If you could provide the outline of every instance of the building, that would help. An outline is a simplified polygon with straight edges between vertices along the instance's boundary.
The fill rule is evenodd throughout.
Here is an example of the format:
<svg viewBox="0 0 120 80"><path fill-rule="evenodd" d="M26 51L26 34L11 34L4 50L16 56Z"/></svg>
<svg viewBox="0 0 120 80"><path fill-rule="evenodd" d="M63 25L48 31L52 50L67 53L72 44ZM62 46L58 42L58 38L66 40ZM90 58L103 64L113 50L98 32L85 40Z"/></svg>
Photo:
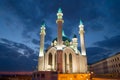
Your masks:
<svg viewBox="0 0 120 80"><path fill-rule="evenodd" d="M32 72L0 72L0 80L32 80Z"/></svg>
<svg viewBox="0 0 120 80"><path fill-rule="evenodd" d="M120 74L120 52L116 54L103 60L102 60L91 65L90 64L91 71L95 73L96 74Z"/></svg>
<svg viewBox="0 0 120 80"><path fill-rule="evenodd" d="M44 48L44 44L45 36L51 34L46 34L45 29L45 24L42 24L41 28L40 37L40 49L38 63L38 71L36 72L34 72L34 76L37 80L39 78L41 80L43 79L48 80L61 80L62 77L66 78L63 80L68 80L72 78L76 78L74 79L77 80L78 77L79 79L84 77L83 72L84 74L88 72L87 67L87 61L85 45L84 40L84 26L82 22L83 21L80 21L79 30L81 46L81 51L78 50L78 39L76 35L73 36L72 40L69 39L64 33L62 29L64 21L63 18L63 14L61 9L59 8L58 12L57 13L57 18L56 22L58 27L57 33L57 37L51 42L50 46L46 51L45 53ZM85 77L88 78L88 77L87 73Z"/></svg>

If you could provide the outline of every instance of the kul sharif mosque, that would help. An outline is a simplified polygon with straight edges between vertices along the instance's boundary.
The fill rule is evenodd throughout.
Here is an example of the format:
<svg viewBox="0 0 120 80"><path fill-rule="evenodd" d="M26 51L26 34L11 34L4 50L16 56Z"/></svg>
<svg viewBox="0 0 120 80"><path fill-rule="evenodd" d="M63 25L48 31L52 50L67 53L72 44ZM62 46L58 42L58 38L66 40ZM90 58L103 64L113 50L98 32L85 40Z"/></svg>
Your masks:
<svg viewBox="0 0 120 80"><path fill-rule="evenodd" d="M45 37L46 35L50 35L51 34L46 34L46 31L45 24L42 24L40 34L40 47L38 63L38 70L36 74L37 74L37 73L45 78L46 78L45 80L47 80L48 76L47 78L45 77L46 75L46 74L53 77L54 72L57 72L57 76L56 79L52 78L52 79L49 78L49 80L59 80L61 79L58 79L58 74L74 74L72 75L77 74L84 74L88 72L87 65L86 48L85 49L84 35L85 31L84 30L84 26L81 20L79 26L78 24L79 30L78 32L80 36L78 37L75 35L73 37L71 41L68 37L67 38L62 29L64 21L63 18L63 14L61 8L59 8L57 14L57 21L56 19L57 27L57 36L51 43L49 48L45 51L44 49L44 45ZM82 51L78 50L78 39L79 38L80 38L81 50ZM37 80L39 80L38 78ZM41 78L40 80L42 80ZM67 80L66 78L65 80Z"/></svg>

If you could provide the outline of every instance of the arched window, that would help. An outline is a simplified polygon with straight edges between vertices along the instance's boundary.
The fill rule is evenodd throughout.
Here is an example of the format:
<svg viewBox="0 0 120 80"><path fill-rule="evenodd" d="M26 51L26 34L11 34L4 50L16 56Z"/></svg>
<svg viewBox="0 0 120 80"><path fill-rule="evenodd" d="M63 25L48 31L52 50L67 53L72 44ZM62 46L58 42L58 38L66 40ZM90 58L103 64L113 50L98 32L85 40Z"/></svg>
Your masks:
<svg viewBox="0 0 120 80"><path fill-rule="evenodd" d="M64 56L65 64L65 72L67 72L67 56L65 52Z"/></svg>
<svg viewBox="0 0 120 80"><path fill-rule="evenodd" d="M57 54L55 52L55 70L56 68L57 60L56 56L57 58Z"/></svg>
<svg viewBox="0 0 120 80"><path fill-rule="evenodd" d="M72 72L72 54L70 52L69 57L69 62L70 72Z"/></svg>
<svg viewBox="0 0 120 80"><path fill-rule="evenodd" d="M52 53L49 53L48 60L48 65L52 65Z"/></svg>

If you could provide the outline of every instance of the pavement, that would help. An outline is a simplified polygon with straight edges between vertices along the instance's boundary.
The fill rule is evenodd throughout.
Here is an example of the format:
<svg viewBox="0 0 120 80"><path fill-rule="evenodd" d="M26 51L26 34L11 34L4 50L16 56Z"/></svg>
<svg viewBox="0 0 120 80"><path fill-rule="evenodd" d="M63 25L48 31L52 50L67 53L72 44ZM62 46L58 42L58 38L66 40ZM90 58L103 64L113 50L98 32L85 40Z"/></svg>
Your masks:
<svg viewBox="0 0 120 80"><path fill-rule="evenodd" d="M120 80L120 79L114 79L102 78L92 78L92 80Z"/></svg>

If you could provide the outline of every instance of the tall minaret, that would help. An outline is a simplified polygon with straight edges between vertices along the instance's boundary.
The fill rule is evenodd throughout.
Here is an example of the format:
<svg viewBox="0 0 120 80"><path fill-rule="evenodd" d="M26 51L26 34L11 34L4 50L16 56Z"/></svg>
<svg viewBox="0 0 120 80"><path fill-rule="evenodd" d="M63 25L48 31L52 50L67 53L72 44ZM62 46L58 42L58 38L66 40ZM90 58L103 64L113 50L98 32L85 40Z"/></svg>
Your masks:
<svg viewBox="0 0 120 80"><path fill-rule="evenodd" d="M58 25L58 30L57 43L57 71L61 73L63 72L63 61L62 58L63 60L63 56L62 43L62 25L64 22L63 17L62 19L63 14L61 9L60 7L57 14L57 18L56 22Z"/></svg>
<svg viewBox="0 0 120 80"><path fill-rule="evenodd" d="M43 23L41 27L40 38L40 49L39 54L38 67L38 71L43 71L44 69L44 39L46 34L45 29L45 23Z"/></svg>
<svg viewBox="0 0 120 80"><path fill-rule="evenodd" d="M61 8L58 9L58 10L56 23L58 24L58 30L57 43L57 49L62 49L62 25L64 22L63 17L62 19L63 14Z"/></svg>
<svg viewBox="0 0 120 80"><path fill-rule="evenodd" d="M87 71L87 59L85 46L84 39L84 34L85 30L84 32L84 26L82 22L83 21L80 21L79 30L80 37L81 47L81 53L83 55L79 58L81 58L80 65L80 72L82 73L86 73Z"/></svg>
<svg viewBox="0 0 120 80"><path fill-rule="evenodd" d="M86 55L86 52L84 40L84 34L85 30L84 32L84 26L81 20L80 19L79 31L80 37L81 47L81 51L82 55Z"/></svg>
<svg viewBox="0 0 120 80"><path fill-rule="evenodd" d="M41 28L40 37L40 49L39 56L44 56L44 39L46 34L45 29L45 23L43 23Z"/></svg>

